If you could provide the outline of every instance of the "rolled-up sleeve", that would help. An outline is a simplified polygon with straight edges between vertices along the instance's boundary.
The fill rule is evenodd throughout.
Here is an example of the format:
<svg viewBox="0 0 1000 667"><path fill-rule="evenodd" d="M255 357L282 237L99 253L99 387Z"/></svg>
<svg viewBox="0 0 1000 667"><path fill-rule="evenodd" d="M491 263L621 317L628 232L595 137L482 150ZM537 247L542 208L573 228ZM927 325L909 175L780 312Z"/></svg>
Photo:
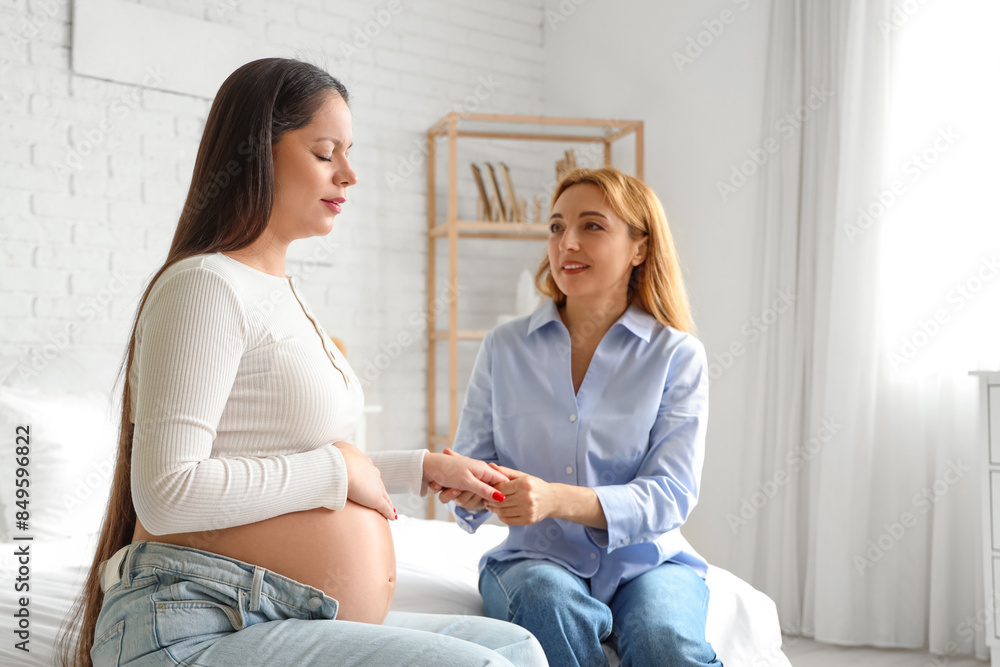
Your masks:
<svg viewBox="0 0 1000 667"><path fill-rule="evenodd" d="M479 351L466 393L453 447L456 452L472 458L488 462L498 462L494 440L493 423L492 351L493 347L493 334L491 330L485 337ZM472 512L460 507L453 501L447 504L458 525L468 532L472 533L493 514L487 510Z"/></svg>
<svg viewBox="0 0 1000 667"><path fill-rule="evenodd" d="M588 528L587 532L596 545L613 550L630 544L653 541L684 523L697 501L703 462L708 412L708 374L705 350L699 340L689 336L673 350L655 422L649 434L649 447L634 478L625 484L594 487L608 523L607 530Z"/></svg>

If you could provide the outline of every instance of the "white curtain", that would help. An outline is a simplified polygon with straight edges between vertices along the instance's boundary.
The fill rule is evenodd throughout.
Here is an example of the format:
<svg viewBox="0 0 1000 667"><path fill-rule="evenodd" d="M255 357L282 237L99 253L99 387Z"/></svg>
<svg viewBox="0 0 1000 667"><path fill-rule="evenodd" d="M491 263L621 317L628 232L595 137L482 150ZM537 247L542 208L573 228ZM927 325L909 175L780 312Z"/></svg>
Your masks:
<svg viewBox="0 0 1000 667"><path fill-rule="evenodd" d="M756 228L754 297L764 317L781 291L796 297L749 352L748 425L740 450L744 484L741 506L728 517L734 533L733 568L776 601L785 631L832 643L919 648L950 654L976 652L983 658L976 383L966 375L974 367L995 366L1000 357L996 316L1000 286L991 296L985 286L961 309L957 290L996 250L996 205L953 173L995 136L994 120L948 128L948 117L935 117L914 90L938 99L964 67L994 73L978 89L997 87L996 47L976 62L964 62L958 42L950 52L936 38L963 27L965 40L974 40L978 24L995 26L985 2L928 3L884 0L773 0L771 12L763 147L774 141L759 175L760 205ZM914 73L915 54L928 47L938 63ZM990 161L997 161L996 144L989 144Z"/></svg>

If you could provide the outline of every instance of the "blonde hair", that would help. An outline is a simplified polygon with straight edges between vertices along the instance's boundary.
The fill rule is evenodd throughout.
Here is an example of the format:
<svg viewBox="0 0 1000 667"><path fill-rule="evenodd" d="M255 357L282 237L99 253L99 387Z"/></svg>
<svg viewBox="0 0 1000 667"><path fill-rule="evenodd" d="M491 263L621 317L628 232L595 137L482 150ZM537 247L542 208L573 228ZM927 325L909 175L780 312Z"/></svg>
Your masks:
<svg viewBox="0 0 1000 667"><path fill-rule="evenodd" d="M601 189L606 200L619 218L628 224L631 239L647 237L647 249L644 261L632 269L628 285L628 304L636 304L657 319L660 323L683 332L694 334L695 328L673 238L661 203L653 191L640 180L608 166L600 169L578 168L570 171L555 188L549 210L569 187L580 184L593 184ZM557 306L565 305L566 296L558 287L552 275L547 253L536 272L535 285L541 293L553 299Z"/></svg>

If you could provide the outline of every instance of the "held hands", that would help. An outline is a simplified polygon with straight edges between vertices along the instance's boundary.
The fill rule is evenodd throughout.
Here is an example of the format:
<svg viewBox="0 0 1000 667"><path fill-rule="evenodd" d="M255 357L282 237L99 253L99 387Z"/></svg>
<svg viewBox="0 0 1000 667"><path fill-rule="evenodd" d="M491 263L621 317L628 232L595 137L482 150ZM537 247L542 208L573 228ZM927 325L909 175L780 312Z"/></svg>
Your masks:
<svg viewBox="0 0 1000 667"><path fill-rule="evenodd" d="M559 500L555 486L541 479L516 470L490 463L491 469L505 476L506 480L495 485L495 489L503 495L503 500L492 497L487 500L478 495L452 488L442 488L438 485L430 485L435 492L440 492L439 499L444 504L455 500L457 505L471 511L492 510L506 525L529 525L556 515ZM446 449L446 453L452 452Z"/></svg>
<svg viewBox="0 0 1000 667"><path fill-rule="evenodd" d="M459 506L471 511L477 512L486 510L486 506L484 498L477 494L470 491L464 491L459 488L448 488L434 481L429 481L428 486L431 492L439 494L439 500L442 504L446 504L454 500ZM442 451L445 455L455 457L460 456L450 448L446 448ZM493 489L491 488L490 493L492 498Z"/></svg>
<svg viewBox="0 0 1000 667"><path fill-rule="evenodd" d="M505 495L504 502L489 501L485 503L486 507L495 513L500 520L508 525L530 525L551 517L557 516L560 498L555 485L523 472L490 463L490 467L508 477L509 481L500 484L495 487Z"/></svg>
<svg viewBox="0 0 1000 667"><path fill-rule="evenodd" d="M491 467L482 461L466 457L447 448L441 453L427 453L424 457L424 482L432 492L447 491L450 497L445 501L443 494L440 501L447 502L458 497L463 497L471 510L478 502L481 509L484 498L495 502L503 500L503 494L493 488L499 484L508 481L508 477L501 472Z"/></svg>
<svg viewBox="0 0 1000 667"><path fill-rule="evenodd" d="M548 518L555 518L590 527L606 530L608 526L607 518L597 493L592 488L548 482L542 479L520 471L490 463L491 469L508 479L495 485L496 490L502 494L503 499L493 498L487 500L460 490L432 486L443 504L454 500L460 506L471 511L487 509L495 513L501 521L508 525L530 525Z"/></svg>
<svg viewBox="0 0 1000 667"><path fill-rule="evenodd" d="M354 445L345 441L332 443L341 451L347 467L348 487L348 499L356 503L375 510L390 520L396 519L396 512L382 481L380 472L373 462Z"/></svg>

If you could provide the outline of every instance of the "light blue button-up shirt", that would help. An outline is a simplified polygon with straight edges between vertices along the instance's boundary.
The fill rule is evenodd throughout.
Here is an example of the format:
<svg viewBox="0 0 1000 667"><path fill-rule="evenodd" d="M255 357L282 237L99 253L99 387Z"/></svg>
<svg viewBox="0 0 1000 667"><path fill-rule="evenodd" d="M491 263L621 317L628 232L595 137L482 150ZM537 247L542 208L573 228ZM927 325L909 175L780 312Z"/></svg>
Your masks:
<svg viewBox="0 0 1000 667"><path fill-rule="evenodd" d="M511 526L506 540L482 557L480 570L489 559L546 558L589 580L594 597L608 603L619 585L668 560L687 564L704 577L708 566L678 531L697 501L703 460L708 411L708 371L704 346L695 337L663 325L637 305L631 305L605 335L596 350L578 393L574 393L571 370L570 337L553 301L548 299L532 314L497 327L487 334L477 356L453 448L464 455L520 470L549 482L594 488L607 519L607 531L550 518L529 526ZM471 513L450 503L458 524L471 533L489 517L490 512Z"/></svg>

